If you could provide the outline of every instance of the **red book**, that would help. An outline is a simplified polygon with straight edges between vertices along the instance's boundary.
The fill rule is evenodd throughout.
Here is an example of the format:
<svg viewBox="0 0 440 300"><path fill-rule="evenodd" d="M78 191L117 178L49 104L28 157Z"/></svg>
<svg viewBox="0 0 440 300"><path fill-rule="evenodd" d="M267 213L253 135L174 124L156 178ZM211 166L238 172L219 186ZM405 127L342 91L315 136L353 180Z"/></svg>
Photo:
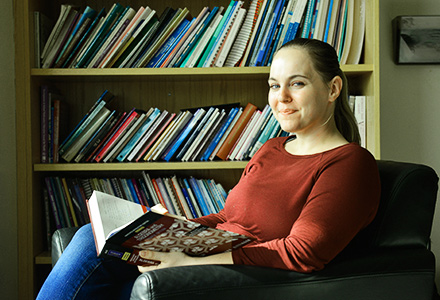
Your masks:
<svg viewBox="0 0 440 300"><path fill-rule="evenodd" d="M136 158L136 162L138 162L146 153L153 144L159 137L172 120L176 115L177 114L173 113L165 117L148 140L147 140L139 153Z"/></svg>
<svg viewBox="0 0 440 300"><path fill-rule="evenodd" d="M122 124L105 145L98 154L95 159L96 162L100 162L105 156L113 145L115 145L117 141L125 130L129 125L134 118L138 116L138 113L133 109Z"/></svg>
<svg viewBox="0 0 440 300"><path fill-rule="evenodd" d="M90 162L94 160L100 151L105 145L107 141L111 138L113 133L118 129L120 125L125 119L127 113L123 112L120 116L117 117L117 120L114 121L115 123L111 125L111 128L100 142L98 142L95 148L85 161Z"/></svg>

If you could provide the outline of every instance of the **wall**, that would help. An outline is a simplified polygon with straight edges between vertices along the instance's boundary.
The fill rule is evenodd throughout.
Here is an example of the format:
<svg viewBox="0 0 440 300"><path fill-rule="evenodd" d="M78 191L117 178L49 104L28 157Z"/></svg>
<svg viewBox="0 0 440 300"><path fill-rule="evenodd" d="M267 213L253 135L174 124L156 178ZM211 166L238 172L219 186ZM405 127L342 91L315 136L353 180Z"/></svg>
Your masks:
<svg viewBox="0 0 440 300"><path fill-rule="evenodd" d="M14 59L13 0L7 1L0 1L0 42L0 85L1 94L0 99L1 106L0 113L0 137L1 141L0 154L0 237L1 242L0 245L0 288L2 299L16 299L18 290L17 283L17 223L16 190L15 121L15 101L14 70Z"/></svg>
<svg viewBox="0 0 440 300"><path fill-rule="evenodd" d="M438 132L440 128L440 65L397 65L393 63L392 31L391 22L398 15L440 15L440 1L436 0L380 0L380 78L381 98L381 158L386 159L422 163L432 166L440 175L440 136ZM437 206L432 236L432 248L437 258L437 270L440 270L440 229L440 205ZM437 272L437 286L440 286L440 272Z"/></svg>

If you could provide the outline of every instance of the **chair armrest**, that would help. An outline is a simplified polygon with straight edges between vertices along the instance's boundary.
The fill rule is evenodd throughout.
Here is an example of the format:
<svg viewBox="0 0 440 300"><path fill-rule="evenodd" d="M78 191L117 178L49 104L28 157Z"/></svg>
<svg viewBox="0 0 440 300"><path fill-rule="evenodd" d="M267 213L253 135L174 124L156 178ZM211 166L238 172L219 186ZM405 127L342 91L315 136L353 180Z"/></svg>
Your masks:
<svg viewBox="0 0 440 300"><path fill-rule="evenodd" d="M52 266L54 266L65 249L70 242L76 232L79 228L80 227L72 227L68 228L63 228L56 230L52 237L52 247L51 251L52 261Z"/></svg>
<svg viewBox="0 0 440 300"><path fill-rule="evenodd" d="M324 294L326 300L345 299L355 299L359 300L380 299L396 300L409 299L422 299L431 300L434 288L434 256L428 249L388 249L384 251L334 260L322 271L305 274L285 270L239 265L215 265L180 267L150 271L139 276L134 285L130 299L193 299L302 299L313 300L323 299Z"/></svg>

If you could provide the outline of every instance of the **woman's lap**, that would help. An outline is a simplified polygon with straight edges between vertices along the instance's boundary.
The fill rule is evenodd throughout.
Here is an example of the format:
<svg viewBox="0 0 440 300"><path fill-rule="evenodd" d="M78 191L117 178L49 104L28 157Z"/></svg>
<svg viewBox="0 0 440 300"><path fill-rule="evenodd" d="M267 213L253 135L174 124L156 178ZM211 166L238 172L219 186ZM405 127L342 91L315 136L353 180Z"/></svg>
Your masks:
<svg viewBox="0 0 440 300"><path fill-rule="evenodd" d="M79 229L52 270L41 289L39 294L36 300L51 299L129 299L132 286L139 274L139 272L135 266L124 264L118 261L97 258L95 244L90 224L88 224Z"/></svg>

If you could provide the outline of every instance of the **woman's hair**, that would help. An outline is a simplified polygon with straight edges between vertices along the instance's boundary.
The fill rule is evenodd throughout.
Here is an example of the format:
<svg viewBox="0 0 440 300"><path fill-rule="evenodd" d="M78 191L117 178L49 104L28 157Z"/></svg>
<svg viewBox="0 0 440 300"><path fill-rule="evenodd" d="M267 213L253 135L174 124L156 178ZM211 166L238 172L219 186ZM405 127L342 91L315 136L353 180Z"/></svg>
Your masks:
<svg viewBox="0 0 440 300"><path fill-rule="evenodd" d="M360 136L357 123L353 113L348 104L348 82L344 72L340 69L338 57L334 48L330 44L314 39L296 38L283 45L279 50L283 48L294 48L301 49L307 52L311 60L315 70L328 85L335 76L339 76L342 80L343 85L340 94L337 99L335 105L334 117L337 128L348 142L355 142L360 144Z"/></svg>

